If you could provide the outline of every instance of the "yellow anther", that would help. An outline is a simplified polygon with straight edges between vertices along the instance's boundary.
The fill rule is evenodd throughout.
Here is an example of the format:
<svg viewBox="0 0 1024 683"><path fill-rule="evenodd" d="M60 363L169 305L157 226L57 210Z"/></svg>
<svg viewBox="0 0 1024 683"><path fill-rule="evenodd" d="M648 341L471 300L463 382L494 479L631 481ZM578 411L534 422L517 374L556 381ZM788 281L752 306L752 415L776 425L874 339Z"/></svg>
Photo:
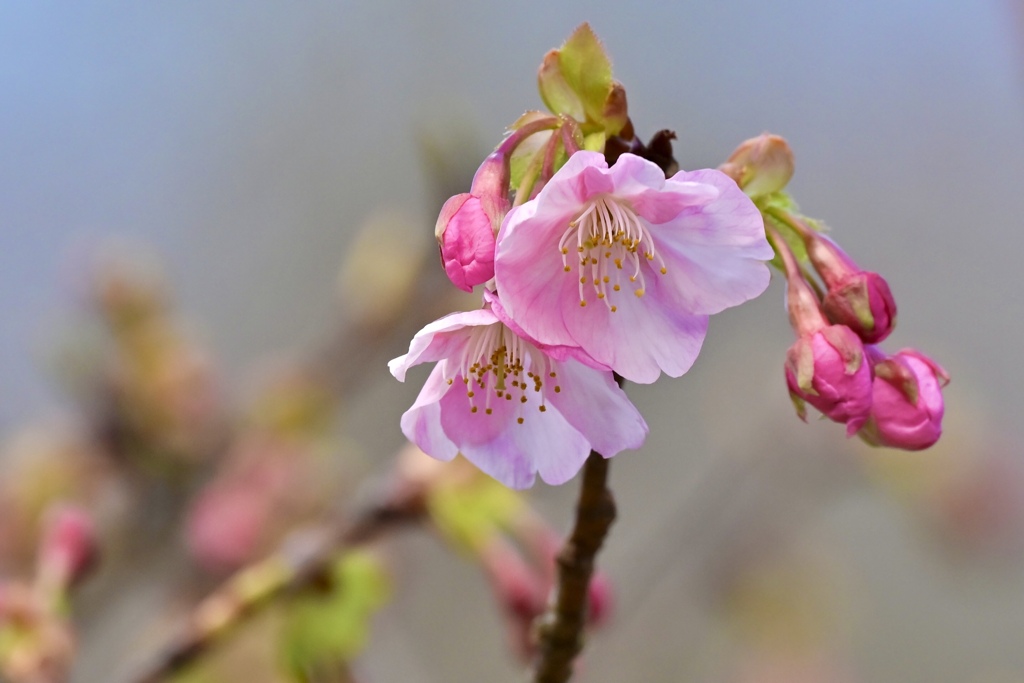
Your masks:
<svg viewBox="0 0 1024 683"><path fill-rule="evenodd" d="M524 422L524 418L522 417L518 417L517 420L518 424L523 424Z"/></svg>
<svg viewBox="0 0 1024 683"><path fill-rule="evenodd" d="M639 289L635 290L635 295L638 297L642 297L644 294L644 290L642 289Z"/></svg>

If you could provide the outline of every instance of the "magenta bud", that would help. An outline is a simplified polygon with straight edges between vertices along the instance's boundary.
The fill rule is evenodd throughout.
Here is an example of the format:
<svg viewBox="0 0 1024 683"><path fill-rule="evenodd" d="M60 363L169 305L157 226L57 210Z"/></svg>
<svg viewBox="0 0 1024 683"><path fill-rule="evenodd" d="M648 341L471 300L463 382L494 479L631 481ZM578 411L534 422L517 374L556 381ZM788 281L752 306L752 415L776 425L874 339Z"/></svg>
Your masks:
<svg viewBox="0 0 1024 683"><path fill-rule="evenodd" d="M847 424L847 433L853 435L867 419L872 404L872 384L871 373L861 340L853 331L841 324L823 328L809 336L801 336L788 351L785 370L789 390L801 418L806 419L804 403L809 403L833 421Z"/></svg>
<svg viewBox="0 0 1024 683"><path fill-rule="evenodd" d="M825 314L832 323L846 325L859 335L865 343L873 344L884 340L896 325L896 304L885 278L876 273L862 270L840 247L826 237L808 229L801 234L806 244L809 258L828 289L822 305Z"/></svg>
<svg viewBox="0 0 1024 683"><path fill-rule="evenodd" d="M896 317L896 304L886 280L874 272L861 271L851 275L835 287L830 288L823 301L822 306L824 313L831 322L848 326L866 343L877 343L885 339L895 327Z"/></svg>
<svg viewBox="0 0 1024 683"><path fill-rule="evenodd" d="M510 206L508 199L509 165L508 156L501 152L495 152L487 157L476 173L470 192L451 197L443 206L435 227L435 235L440 247L442 263L449 278L460 289L469 292L477 285L485 283L494 276L495 237Z"/></svg>
<svg viewBox="0 0 1024 683"><path fill-rule="evenodd" d="M939 365L923 354L913 349L902 350L887 358L878 349L872 349L872 356L881 358L874 363L873 403L867 423L860 430L859 434L864 441L874 446L885 446L913 451L925 449L936 443L941 435L944 404L941 388L949 382L949 376Z"/></svg>

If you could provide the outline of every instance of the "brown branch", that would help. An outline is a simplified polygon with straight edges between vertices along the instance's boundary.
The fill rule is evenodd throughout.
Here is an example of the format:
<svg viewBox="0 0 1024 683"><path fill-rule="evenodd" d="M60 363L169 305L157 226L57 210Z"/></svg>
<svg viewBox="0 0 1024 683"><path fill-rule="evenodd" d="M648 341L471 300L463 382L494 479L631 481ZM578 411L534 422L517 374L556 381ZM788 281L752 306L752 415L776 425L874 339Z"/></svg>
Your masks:
<svg viewBox="0 0 1024 683"><path fill-rule="evenodd" d="M533 678L534 683L563 683L571 677L574 660L583 646L589 584L594 568L594 560L616 515L614 499L607 485L609 461L593 450L584 466L574 530L557 557L558 573L556 591L548 610L540 619L537 626L538 645Z"/></svg>
<svg viewBox="0 0 1024 683"><path fill-rule="evenodd" d="M238 572L197 606L180 632L129 680L133 683L157 683L185 668L207 652L224 636L278 598L306 587L330 585L331 567L341 551L372 540L393 527L420 520L425 512L421 498L408 497L371 507L337 528L291 537L277 553Z"/></svg>

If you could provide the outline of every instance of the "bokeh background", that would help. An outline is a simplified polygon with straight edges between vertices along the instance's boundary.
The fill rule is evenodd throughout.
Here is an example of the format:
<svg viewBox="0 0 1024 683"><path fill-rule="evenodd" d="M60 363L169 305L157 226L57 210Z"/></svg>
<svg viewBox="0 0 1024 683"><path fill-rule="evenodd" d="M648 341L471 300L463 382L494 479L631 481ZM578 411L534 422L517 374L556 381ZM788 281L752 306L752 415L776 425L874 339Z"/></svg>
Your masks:
<svg viewBox="0 0 1024 683"><path fill-rule="evenodd" d="M533 75L541 57L587 19L606 43L641 134L672 127L683 168L715 166L742 140L767 130L789 138L798 162L791 189L807 214L824 219L834 235L863 265L886 274L900 306L900 324L887 346L919 346L949 370L947 434L938 450L920 455L873 451L844 440L839 426L793 418L780 366L791 339L777 281L762 299L713 320L704 355L686 378L628 390L652 426L644 451L619 455L611 470L621 514L601 563L618 587L616 619L590 642L581 681L869 681L873 683L1024 682L1024 535L1021 416L1024 412L1024 300L1020 268L1024 237L1024 12L1015 0L732 3L416 3L400 0L282 3L174 2L0 2L0 437L69 409L52 379L52 355L81 296L83 263L110 241L158 255L183 313L215 358L229 393L241 391L254 367L290 350L312 348L335 329L351 302L373 300L377 291L338 286L338 270L362 225L382 212L407 224L410 242L429 236L440 202L430 154L440 151L467 174L520 112L540 106ZM381 616L361 665L369 681L515 681L522 675L504 647L502 627L477 572L425 538L400 544L396 600ZM345 430L382 469L402 441L397 422L425 373L400 386L381 365L379 378L349 398ZM133 643L108 626L109 640L88 634L76 681L104 681ZM555 525L567 525L573 490L539 486L533 497ZM384 247L372 257L381 270L393 265Z"/></svg>

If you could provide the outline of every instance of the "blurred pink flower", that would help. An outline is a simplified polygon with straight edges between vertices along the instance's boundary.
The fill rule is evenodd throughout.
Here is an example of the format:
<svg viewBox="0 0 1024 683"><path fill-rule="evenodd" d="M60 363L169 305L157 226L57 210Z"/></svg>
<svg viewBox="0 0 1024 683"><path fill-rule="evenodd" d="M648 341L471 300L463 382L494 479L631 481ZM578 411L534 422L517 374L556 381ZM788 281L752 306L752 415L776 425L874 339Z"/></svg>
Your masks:
<svg viewBox="0 0 1024 683"><path fill-rule="evenodd" d="M610 169L601 153L583 151L575 153L534 199L510 210L498 236L495 267L497 289L507 312L529 337L545 345L579 347L598 363L633 381L650 384L662 373L679 377L691 367L702 345L710 315L760 295L769 284L769 271L763 262L773 257L759 211L733 180L715 169L679 173L667 180L657 165L631 154L623 154Z"/></svg>
<svg viewBox="0 0 1024 683"><path fill-rule="evenodd" d="M538 473L549 484L562 484L576 474L592 449L609 458L624 449L640 447L646 436L648 426L609 372L594 370L572 359L556 360L513 332L488 308L469 312L451 314L424 327L413 339L408 353L388 363L392 374L402 382L410 366L439 360L413 406L402 416L401 427L406 436L426 453L441 460L451 460L459 452L485 472L513 489L530 487Z"/></svg>

